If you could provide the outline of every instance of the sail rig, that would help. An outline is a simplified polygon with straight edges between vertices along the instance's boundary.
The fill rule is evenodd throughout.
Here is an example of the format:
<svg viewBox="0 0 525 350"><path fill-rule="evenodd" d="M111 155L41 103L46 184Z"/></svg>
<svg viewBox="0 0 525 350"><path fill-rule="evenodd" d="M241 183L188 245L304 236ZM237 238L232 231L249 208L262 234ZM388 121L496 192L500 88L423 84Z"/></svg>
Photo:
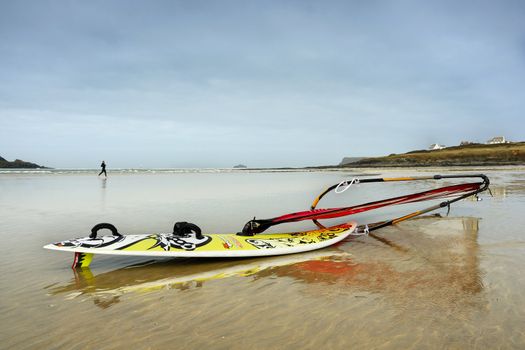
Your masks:
<svg viewBox="0 0 525 350"><path fill-rule="evenodd" d="M362 230L371 231L403 221L438 209L448 207L453 203L478 194L488 189L490 182L487 176L482 174L464 174L460 175L441 175L410 177L384 178L355 178L338 183L329 187L318 196L311 205L310 210L287 214L269 219L254 219L247 222L239 234L250 236L260 233L275 225L306 220L312 220L318 227L325 227L317 220L335 218L352 215L389 206L420 202L439 199L446 199L438 204L392 219L365 225L359 228ZM481 180L445 186L425 191L365 203L346 207L330 208L316 208L324 196L332 191L342 193L355 184L361 184L387 182L395 182L441 180L450 180L453 179L477 179Z"/></svg>

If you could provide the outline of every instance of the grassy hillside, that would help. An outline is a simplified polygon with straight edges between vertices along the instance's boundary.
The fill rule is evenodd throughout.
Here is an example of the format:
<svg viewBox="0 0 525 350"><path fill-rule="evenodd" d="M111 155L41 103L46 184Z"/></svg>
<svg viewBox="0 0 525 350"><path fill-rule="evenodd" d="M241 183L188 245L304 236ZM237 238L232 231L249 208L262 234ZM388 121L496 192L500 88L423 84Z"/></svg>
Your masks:
<svg viewBox="0 0 525 350"><path fill-rule="evenodd" d="M386 167L409 166L472 166L495 165L525 165L525 142L520 142L516 143L491 145L481 144L474 144L462 146L449 147L441 150L435 150L431 151L425 150L414 151L402 154L393 154L383 157L366 158L350 164L343 165L343 167Z"/></svg>

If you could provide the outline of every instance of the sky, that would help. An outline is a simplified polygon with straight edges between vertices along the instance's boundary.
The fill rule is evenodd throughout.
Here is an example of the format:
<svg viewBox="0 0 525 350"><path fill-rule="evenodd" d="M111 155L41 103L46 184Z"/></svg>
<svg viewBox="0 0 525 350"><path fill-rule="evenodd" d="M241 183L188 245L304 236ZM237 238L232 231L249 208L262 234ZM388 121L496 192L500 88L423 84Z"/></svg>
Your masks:
<svg viewBox="0 0 525 350"><path fill-rule="evenodd" d="M39 0L29 1L1 0L0 5L0 156L9 160L17 158L52 167L97 167L103 159L110 167L230 167L240 163L253 167L303 166L338 164L343 157L376 156L427 148L432 143L456 145L463 140L482 142L500 134L513 141L525 141L525 1L402 1L248 1L183 1Z"/></svg>

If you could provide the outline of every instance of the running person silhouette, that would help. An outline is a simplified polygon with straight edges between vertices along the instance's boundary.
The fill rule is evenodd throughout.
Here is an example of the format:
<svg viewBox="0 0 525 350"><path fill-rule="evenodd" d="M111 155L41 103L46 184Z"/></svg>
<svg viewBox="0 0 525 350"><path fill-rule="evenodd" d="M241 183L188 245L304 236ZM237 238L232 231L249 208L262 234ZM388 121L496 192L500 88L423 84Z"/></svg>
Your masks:
<svg viewBox="0 0 525 350"><path fill-rule="evenodd" d="M101 170L99 174L97 175L100 176L102 174L104 174L106 178L107 177L106 166L104 159L100 165L102 169Z"/></svg>

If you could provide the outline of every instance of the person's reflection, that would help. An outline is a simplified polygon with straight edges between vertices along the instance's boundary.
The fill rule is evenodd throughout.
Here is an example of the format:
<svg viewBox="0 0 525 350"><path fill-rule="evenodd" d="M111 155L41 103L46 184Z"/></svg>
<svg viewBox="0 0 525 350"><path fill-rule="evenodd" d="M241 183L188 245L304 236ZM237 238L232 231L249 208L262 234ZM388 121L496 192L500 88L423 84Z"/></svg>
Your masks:
<svg viewBox="0 0 525 350"><path fill-rule="evenodd" d="M102 178L101 181L101 190L100 201L100 205L102 209L105 209L106 199L106 194L107 178Z"/></svg>

